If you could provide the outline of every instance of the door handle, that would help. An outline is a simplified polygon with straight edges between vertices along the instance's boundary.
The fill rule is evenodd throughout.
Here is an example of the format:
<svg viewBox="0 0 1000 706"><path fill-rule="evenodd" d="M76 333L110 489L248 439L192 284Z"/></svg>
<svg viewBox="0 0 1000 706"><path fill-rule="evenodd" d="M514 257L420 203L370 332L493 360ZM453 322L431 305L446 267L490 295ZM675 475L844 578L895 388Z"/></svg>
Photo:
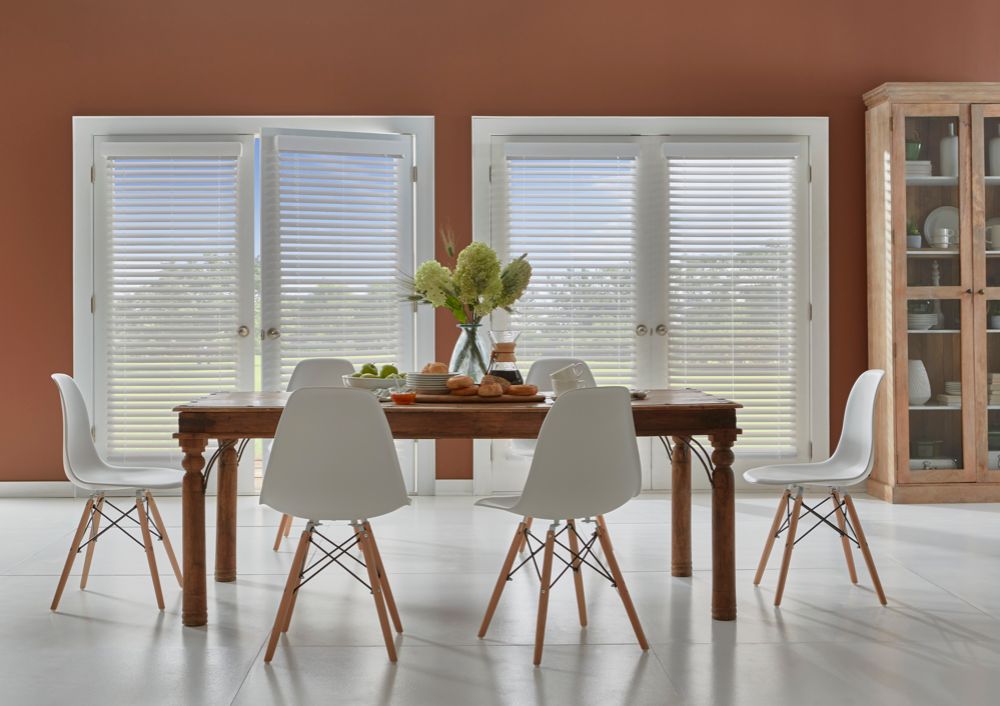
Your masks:
<svg viewBox="0 0 1000 706"><path fill-rule="evenodd" d="M665 336L667 333L667 326L664 324L659 324L655 329L655 333L660 336Z"/></svg>
<svg viewBox="0 0 1000 706"><path fill-rule="evenodd" d="M244 338L248 336L250 332L249 326L244 325L238 326L237 332L238 336Z"/></svg>
<svg viewBox="0 0 1000 706"><path fill-rule="evenodd" d="M640 324L635 327L635 331L636 335L641 337L646 335L650 332L647 326L643 324Z"/></svg>

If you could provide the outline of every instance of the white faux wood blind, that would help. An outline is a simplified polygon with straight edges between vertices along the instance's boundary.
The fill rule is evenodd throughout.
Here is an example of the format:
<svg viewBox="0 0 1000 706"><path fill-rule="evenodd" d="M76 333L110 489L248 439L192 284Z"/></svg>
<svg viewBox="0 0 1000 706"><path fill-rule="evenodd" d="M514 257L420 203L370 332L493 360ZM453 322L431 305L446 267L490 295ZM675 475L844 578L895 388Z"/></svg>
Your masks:
<svg viewBox="0 0 1000 706"><path fill-rule="evenodd" d="M402 302L398 275L413 272L412 144L410 136L397 135L329 133L312 131L265 130L262 135L262 327L280 330L280 339L265 339L262 345L265 389L284 389L297 361L313 357L344 357L359 365L368 362L412 365L413 314L411 306Z"/></svg>
<svg viewBox="0 0 1000 706"><path fill-rule="evenodd" d="M95 419L97 437L112 462L178 459L175 405L221 390L238 389L249 382L245 340L236 335L238 327L247 322L244 297L247 286L240 266L252 237L250 217L251 175L241 158L250 143L235 136L232 141L194 142L103 142L96 167L96 273L97 359Z"/></svg>
<svg viewBox="0 0 1000 706"><path fill-rule="evenodd" d="M666 154L669 258L667 274L668 310L668 372L671 386L686 386L742 402L745 408L739 411L740 449L778 455L800 456L807 441L808 419L807 397L808 289L806 213L807 209L805 148L796 143L739 145L722 142L704 145L666 144Z"/></svg>
<svg viewBox="0 0 1000 706"><path fill-rule="evenodd" d="M634 332L637 301L636 272L637 244L638 152L634 144L574 143L507 143L494 161L493 188L493 244L504 261L527 252L534 271L527 292L515 307L509 326L522 332L517 355L524 368L539 357L570 356L587 360L600 384L634 384L636 373L636 340Z"/></svg>

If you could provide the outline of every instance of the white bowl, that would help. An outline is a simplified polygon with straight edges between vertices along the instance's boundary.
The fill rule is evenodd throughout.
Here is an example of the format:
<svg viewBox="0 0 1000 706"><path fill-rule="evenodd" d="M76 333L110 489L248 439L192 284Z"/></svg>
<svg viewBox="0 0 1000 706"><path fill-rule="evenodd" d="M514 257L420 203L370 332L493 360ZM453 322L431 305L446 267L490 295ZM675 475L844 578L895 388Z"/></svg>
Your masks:
<svg viewBox="0 0 1000 706"><path fill-rule="evenodd" d="M379 378L368 378L354 377L350 375L344 375L342 379L345 385L351 387L372 390L393 388L398 381L401 385L403 380L394 380Z"/></svg>

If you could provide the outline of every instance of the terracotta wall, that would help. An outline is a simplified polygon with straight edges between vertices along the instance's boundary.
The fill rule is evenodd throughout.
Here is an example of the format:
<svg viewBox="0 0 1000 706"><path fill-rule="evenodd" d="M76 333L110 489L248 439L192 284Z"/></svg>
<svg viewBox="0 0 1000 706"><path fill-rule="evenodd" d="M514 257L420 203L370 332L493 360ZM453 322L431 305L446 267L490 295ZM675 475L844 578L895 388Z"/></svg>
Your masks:
<svg viewBox="0 0 1000 706"><path fill-rule="evenodd" d="M0 229L3 261L0 282L4 337L0 358L3 403L0 407L0 480L36 480L61 478L57 397L48 373L71 369L71 115L164 114L429 114L437 117L437 217L467 236L470 225L470 115L826 115L831 127L832 433L836 437L849 384L866 363L866 341L862 92L886 80L1000 80L1000 4L993 0L941 0L812 2L775 0L672 3L661 0L410 0L293 0L63 1L5 2L0 31ZM440 477L470 477L468 445L457 443L441 447ZM443 317L437 325L438 357L447 357L455 330Z"/></svg>

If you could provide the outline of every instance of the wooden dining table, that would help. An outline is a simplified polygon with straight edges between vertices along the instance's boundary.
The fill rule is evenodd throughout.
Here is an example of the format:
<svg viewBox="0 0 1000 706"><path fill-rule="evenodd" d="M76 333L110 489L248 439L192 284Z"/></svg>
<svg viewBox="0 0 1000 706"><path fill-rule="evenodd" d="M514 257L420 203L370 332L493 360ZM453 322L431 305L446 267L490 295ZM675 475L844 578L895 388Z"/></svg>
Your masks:
<svg viewBox="0 0 1000 706"><path fill-rule="evenodd" d="M236 581L236 523L238 457L248 439L273 438L289 392L221 392L175 407L178 417L177 439L183 451L183 625L199 627L208 623L205 506L206 472L217 466L217 504L215 581ZM735 514L733 464L733 447L739 433L736 416L739 403L689 389L650 390L646 398L632 403L636 434L641 437L661 437L671 449L672 475L672 576L691 576L691 476L693 455L706 461L712 485L712 618L719 620L736 619L735 562ZM444 403L382 406L395 439L535 439L552 402L533 403ZM712 450L706 453L693 437L708 437ZM210 439L219 441L207 462L205 455Z"/></svg>

